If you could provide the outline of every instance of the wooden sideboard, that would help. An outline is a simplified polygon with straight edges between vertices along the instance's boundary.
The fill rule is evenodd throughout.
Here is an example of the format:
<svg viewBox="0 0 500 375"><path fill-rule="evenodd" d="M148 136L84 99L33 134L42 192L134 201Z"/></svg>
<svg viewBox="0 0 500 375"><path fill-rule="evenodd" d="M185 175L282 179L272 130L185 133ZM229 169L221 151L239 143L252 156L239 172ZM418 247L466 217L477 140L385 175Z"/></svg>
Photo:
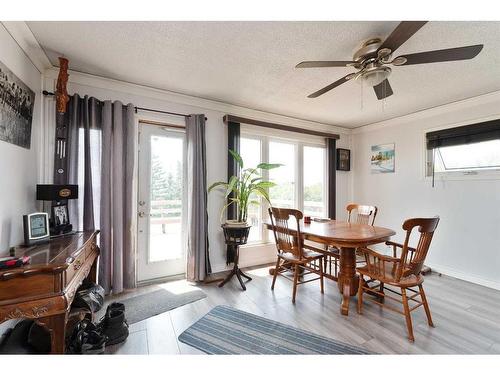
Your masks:
<svg viewBox="0 0 500 375"><path fill-rule="evenodd" d="M77 289L86 278L94 282L96 281L97 263L99 252L97 241L98 231L87 231L68 235L54 239L47 243L29 247L18 247L15 252L15 256L26 255L32 257L29 265L0 271L0 324L10 319L28 318L47 328L51 336L52 353L62 354L65 350L65 331L69 310Z"/></svg>

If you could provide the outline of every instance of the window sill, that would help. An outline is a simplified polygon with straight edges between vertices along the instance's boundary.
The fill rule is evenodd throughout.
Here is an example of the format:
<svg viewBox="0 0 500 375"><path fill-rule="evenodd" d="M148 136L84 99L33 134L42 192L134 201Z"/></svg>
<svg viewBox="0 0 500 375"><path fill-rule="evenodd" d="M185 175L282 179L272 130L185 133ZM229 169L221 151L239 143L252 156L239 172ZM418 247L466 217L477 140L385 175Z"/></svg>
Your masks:
<svg viewBox="0 0 500 375"><path fill-rule="evenodd" d="M479 180L500 180L500 170L491 170L489 171L464 171L444 172L440 172L435 174L435 182L442 181L456 181ZM426 176L425 179L432 182L432 176Z"/></svg>

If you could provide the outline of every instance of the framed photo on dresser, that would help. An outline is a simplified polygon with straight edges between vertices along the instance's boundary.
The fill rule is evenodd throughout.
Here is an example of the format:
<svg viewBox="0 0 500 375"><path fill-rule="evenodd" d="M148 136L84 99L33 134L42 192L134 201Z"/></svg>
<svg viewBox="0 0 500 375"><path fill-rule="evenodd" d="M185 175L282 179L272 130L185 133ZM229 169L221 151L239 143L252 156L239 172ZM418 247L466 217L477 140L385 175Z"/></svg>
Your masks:
<svg viewBox="0 0 500 375"><path fill-rule="evenodd" d="M63 226L69 224L69 219L68 208L66 204L62 204L60 205L56 205L52 207L52 215L54 222L55 227Z"/></svg>

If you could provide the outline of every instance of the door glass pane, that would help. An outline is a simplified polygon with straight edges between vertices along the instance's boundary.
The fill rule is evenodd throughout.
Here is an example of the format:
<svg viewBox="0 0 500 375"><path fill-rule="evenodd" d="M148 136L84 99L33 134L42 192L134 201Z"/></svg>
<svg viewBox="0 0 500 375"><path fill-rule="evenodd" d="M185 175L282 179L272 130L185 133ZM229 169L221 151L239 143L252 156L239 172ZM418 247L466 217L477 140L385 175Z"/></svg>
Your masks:
<svg viewBox="0 0 500 375"><path fill-rule="evenodd" d="M245 168L253 168L261 162L261 142L259 139L243 138L240 139L240 154L244 162ZM262 240L262 211L260 206L250 205L248 212L248 221L252 226L249 236L248 242L253 242ZM252 195L250 200L255 200L261 203L261 198L258 196Z"/></svg>
<svg viewBox="0 0 500 375"><path fill-rule="evenodd" d="M325 157L325 148L317 147L304 146L303 150L304 186L304 215L320 217L325 217L324 185L325 177L324 169Z"/></svg>
<svg viewBox="0 0 500 375"><path fill-rule="evenodd" d="M147 259L151 262L182 258L182 217L183 155L183 142L182 138L173 137L151 136L151 143L150 217L149 244L149 254Z"/></svg>
<svg viewBox="0 0 500 375"><path fill-rule="evenodd" d="M295 197L295 144L272 141L269 144L269 162L283 164L283 166L269 171L269 176L272 181L279 185L270 189L270 198L273 206L284 208L296 208Z"/></svg>

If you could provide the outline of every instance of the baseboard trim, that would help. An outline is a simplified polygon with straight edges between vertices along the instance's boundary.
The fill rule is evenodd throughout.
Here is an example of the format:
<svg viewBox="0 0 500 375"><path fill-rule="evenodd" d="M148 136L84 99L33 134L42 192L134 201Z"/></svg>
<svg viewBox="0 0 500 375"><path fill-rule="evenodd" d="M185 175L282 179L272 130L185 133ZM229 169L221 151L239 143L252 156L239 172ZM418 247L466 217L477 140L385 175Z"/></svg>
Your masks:
<svg viewBox="0 0 500 375"><path fill-rule="evenodd" d="M137 281L137 283L136 283L138 287L143 286L168 282L170 281L174 281L186 279L186 274L182 274L174 275L157 278L153 279Z"/></svg>
<svg viewBox="0 0 500 375"><path fill-rule="evenodd" d="M433 272L440 273L447 276L453 277L458 279L476 284L490 288L500 290L500 282L492 280L482 278L474 275L466 274L458 270L444 266L439 265L435 264L428 264L431 268Z"/></svg>

